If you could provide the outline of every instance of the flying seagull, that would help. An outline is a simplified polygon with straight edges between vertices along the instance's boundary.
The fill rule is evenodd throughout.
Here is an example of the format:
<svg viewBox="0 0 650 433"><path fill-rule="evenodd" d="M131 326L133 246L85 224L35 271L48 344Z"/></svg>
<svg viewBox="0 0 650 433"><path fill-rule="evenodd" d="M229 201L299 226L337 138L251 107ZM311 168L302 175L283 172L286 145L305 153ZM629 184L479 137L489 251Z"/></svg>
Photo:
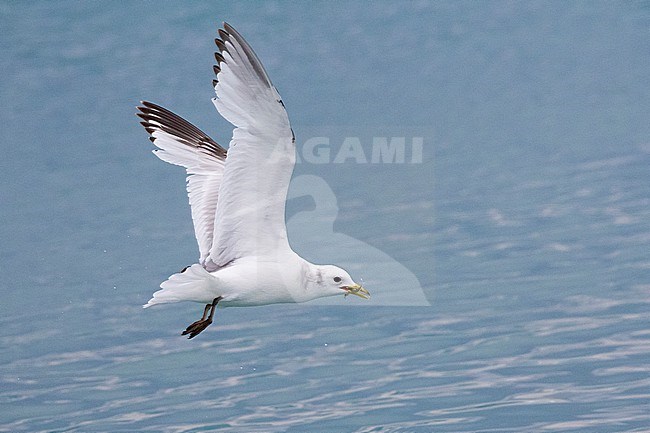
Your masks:
<svg viewBox="0 0 650 433"><path fill-rule="evenodd" d="M354 281L346 271L333 265L315 265L298 256L289 245L285 223L285 200L295 162L295 138L282 100L259 59L247 42L231 25L224 23L215 40L216 48L213 85L216 95L212 100L218 112L235 127L228 151L199 129L179 116L154 103L143 101L137 114L155 146L154 154L165 162L185 167L187 174L187 189L200 257L198 262L169 277L144 307L183 301L192 301L205 304L202 317L187 327L182 333L192 339L212 323L216 307L236 307L303 302L322 297L353 294L367 300L369 292Z"/></svg>

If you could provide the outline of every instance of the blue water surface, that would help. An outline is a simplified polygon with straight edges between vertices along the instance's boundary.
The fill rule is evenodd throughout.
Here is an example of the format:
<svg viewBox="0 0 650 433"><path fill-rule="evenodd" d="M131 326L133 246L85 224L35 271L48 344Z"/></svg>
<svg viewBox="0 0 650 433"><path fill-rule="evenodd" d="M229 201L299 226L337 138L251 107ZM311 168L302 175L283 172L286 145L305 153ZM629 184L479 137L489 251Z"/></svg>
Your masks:
<svg viewBox="0 0 650 433"><path fill-rule="evenodd" d="M336 2L152 2L0 1L0 129L0 295L0 432L648 432L650 425L650 5L644 1ZM222 20L234 25L257 51L287 106L300 152L308 138L328 137L332 160L297 164L296 175L318 176L323 194L292 199L287 209L293 242L303 256L350 260L356 270L375 265L395 273L374 280L375 289L393 290L397 300L417 283L431 307L412 307L344 301L346 305L289 305L219 310L215 324L191 342L178 334L202 312L196 303L140 309L161 281L198 258L181 169L159 162L133 112L141 99L152 100L180 113L226 146L232 129L212 108L213 37ZM331 189L336 202L336 218L323 235L323 250L305 227L304 212L316 212ZM373 137L403 137L408 146L405 160L371 161ZM333 162L347 137L357 137L368 163L357 156ZM409 143L422 138L422 159L411 161ZM351 253L337 238L358 246Z"/></svg>

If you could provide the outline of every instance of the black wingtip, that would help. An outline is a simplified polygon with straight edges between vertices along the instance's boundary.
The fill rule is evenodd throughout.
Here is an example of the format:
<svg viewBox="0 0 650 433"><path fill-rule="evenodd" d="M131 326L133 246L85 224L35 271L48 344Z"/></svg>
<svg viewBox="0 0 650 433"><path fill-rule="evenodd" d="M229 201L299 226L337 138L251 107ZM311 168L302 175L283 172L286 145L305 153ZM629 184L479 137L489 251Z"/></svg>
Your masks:
<svg viewBox="0 0 650 433"><path fill-rule="evenodd" d="M155 143L156 138L151 136L155 131L160 131L172 136L178 142L189 146L209 156L221 161L225 160L227 151L205 133L183 118L159 105L146 101L141 101L142 105L136 108L140 111L135 114L142 120L140 123L150 135L150 140Z"/></svg>
<svg viewBox="0 0 650 433"><path fill-rule="evenodd" d="M141 115L144 111L146 109L145 106L147 103L148 102L140 100L140 105L139 105L134 108L139 111L134 114L141 117Z"/></svg>
<svg viewBox="0 0 650 433"><path fill-rule="evenodd" d="M224 52L226 51L226 47L224 42L220 39L219 38L215 38L215 43L220 51Z"/></svg>
<svg viewBox="0 0 650 433"><path fill-rule="evenodd" d="M223 22L223 27L226 32L230 34L236 34L238 33L231 25L226 22Z"/></svg>

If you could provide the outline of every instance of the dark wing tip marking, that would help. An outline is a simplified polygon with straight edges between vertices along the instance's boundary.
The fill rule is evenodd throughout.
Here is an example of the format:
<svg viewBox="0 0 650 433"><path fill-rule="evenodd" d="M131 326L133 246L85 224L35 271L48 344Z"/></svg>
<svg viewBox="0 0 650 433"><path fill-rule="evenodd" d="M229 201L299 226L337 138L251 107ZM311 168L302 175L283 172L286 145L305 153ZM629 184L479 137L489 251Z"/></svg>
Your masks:
<svg viewBox="0 0 650 433"><path fill-rule="evenodd" d="M218 33L221 40L225 42L229 40L229 34L223 29L218 29Z"/></svg>
<svg viewBox="0 0 650 433"><path fill-rule="evenodd" d="M228 46L226 43L234 47L232 40L236 41L238 45L242 48L244 54L252 66L254 71L258 76L268 87L272 87L272 84L264 67L258 57L250 46L246 41L232 26L225 22L223 24L223 29L218 29L219 38L215 38L215 43L221 53L215 53L215 58L219 64L224 61L223 52L228 52Z"/></svg>
<svg viewBox="0 0 650 433"><path fill-rule="evenodd" d="M167 133L175 137L177 141L201 151L207 155L222 161L226 158L227 151L205 133L184 119L172 112L156 104L146 101L141 101L141 106L137 107L140 112L135 114L142 119L141 123L145 129L150 135L150 140L155 143L156 138L152 134L159 130Z"/></svg>
<svg viewBox="0 0 650 433"><path fill-rule="evenodd" d="M225 63L225 60L223 56L220 52L215 52L214 55L217 64L213 66L213 70L215 74L215 76L219 74L221 70L221 63ZM226 51L225 45L221 39L215 38L215 43L220 51ZM213 79L212 84L213 82L213 88L217 86L218 80L218 76L217 79Z"/></svg>
<svg viewBox="0 0 650 433"><path fill-rule="evenodd" d="M224 43L221 39L217 38L215 38L215 43L220 51L220 52L224 52L226 51L226 47ZM215 58L217 54L223 59L223 56L220 54L222 53L215 53Z"/></svg>
<svg viewBox="0 0 650 433"><path fill-rule="evenodd" d="M234 34L239 35L240 39L241 38L241 34L240 36L237 31L228 23L224 21L222 24L224 30L231 34Z"/></svg>

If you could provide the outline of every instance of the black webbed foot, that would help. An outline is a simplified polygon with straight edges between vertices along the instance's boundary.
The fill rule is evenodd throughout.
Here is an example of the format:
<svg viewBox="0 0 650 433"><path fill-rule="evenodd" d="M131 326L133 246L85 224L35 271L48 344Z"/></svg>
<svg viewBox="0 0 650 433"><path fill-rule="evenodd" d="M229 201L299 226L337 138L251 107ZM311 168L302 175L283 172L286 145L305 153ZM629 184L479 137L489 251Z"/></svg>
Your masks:
<svg viewBox="0 0 650 433"><path fill-rule="evenodd" d="M189 334L188 340L193 338L209 326L212 322L212 320L199 320L194 322L185 329L182 333L183 336Z"/></svg>
<svg viewBox="0 0 650 433"><path fill-rule="evenodd" d="M193 338L207 328L212 322L215 310L218 303L223 297L216 297L211 304L206 304L203 315L201 319L190 324L182 333L182 335L189 335L188 340Z"/></svg>

